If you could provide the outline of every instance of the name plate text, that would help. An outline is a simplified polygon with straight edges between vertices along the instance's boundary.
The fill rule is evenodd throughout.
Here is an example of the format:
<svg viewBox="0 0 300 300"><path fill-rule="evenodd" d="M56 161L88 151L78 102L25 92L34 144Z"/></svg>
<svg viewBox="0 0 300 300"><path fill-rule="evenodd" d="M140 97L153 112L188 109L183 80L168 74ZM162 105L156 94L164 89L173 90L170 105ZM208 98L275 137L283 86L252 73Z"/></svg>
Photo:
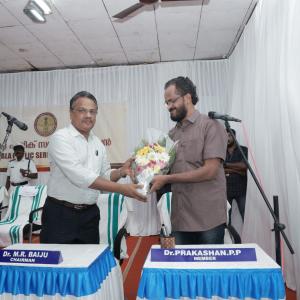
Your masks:
<svg viewBox="0 0 300 300"><path fill-rule="evenodd" d="M0 250L0 262L11 263L17 263L40 264L58 264L62 262L62 258L61 251L37 250L28 250L6 249L2 249L4 250Z"/></svg>
<svg viewBox="0 0 300 300"><path fill-rule="evenodd" d="M151 261L154 262L224 262L253 261L257 261L255 248L196 248L175 248L173 249L151 249Z"/></svg>

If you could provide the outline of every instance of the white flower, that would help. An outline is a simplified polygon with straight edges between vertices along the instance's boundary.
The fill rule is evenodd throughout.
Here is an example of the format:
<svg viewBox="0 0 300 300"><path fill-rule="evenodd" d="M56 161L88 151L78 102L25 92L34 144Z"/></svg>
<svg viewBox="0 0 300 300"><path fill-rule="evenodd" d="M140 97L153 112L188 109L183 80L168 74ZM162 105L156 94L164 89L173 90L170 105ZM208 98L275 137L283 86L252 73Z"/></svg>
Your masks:
<svg viewBox="0 0 300 300"><path fill-rule="evenodd" d="M149 160L144 156L137 156L135 159L137 165L142 166L146 166L149 162Z"/></svg>

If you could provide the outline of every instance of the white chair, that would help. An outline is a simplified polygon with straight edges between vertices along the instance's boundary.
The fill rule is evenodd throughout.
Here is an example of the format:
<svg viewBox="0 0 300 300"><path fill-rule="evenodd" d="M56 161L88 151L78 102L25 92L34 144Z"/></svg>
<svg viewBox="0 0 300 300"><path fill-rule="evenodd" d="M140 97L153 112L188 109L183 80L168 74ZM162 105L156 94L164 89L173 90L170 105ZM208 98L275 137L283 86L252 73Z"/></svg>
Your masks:
<svg viewBox="0 0 300 300"><path fill-rule="evenodd" d="M9 203L8 207L7 212L3 220L0 221L0 247L5 247L11 244L23 242L25 228L29 229L29 238L31 242L31 236L33 225L39 222L40 216L39 210L43 207L47 194L47 187L44 185L38 185L36 186L18 186L12 191L9 199Z"/></svg>
<svg viewBox="0 0 300 300"><path fill-rule="evenodd" d="M0 205L1 207L8 206L8 193L5 187L6 186L0 186ZM1 212L1 219L3 219L3 217L4 217L6 213L6 209L3 209Z"/></svg>
<svg viewBox="0 0 300 300"><path fill-rule="evenodd" d="M227 219L225 235L225 243L230 243L241 244L241 238L239 233L234 226L230 223L229 222L229 217L230 211L232 215L232 208L228 201L227 202ZM235 199L233 202L236 203ZM237 204L236 206L236 207L238 211Z"/></svg>
<svg viewBox="0 0 300 300"><path fill-rule="evenodd" d="M100 244L108 244L115 257L116 257L121 263L123 259L128 257L127 252L126 239L127 233L126 229L127 211L126 203L124 195L116 193L110 193L106 194L100 194L97 202L100 212L99 232L100 234Z"/></svg>
<svg viewBox="0 0 300 300"><path fill-rule="evenodd" d="M164 226L168 235L171 234L172 230L171 221L170 215L171 217L171 207L172 201L171 203L172 194L171 192L167 192L162 195L158 203L157 202L157 207L160 219L161 225L162 228Z"/></svg>
<svg viewBox="0 0 300 300"><path fill-rule="evenodd" d="M171 219L170 220L172 204L171 197L172 199L172 193L170 192L166 192L168 193L163 194L160 199L157 205L161 223L161 225L165 227L166 230L168 235L172 232ZM238 235L233 227L227 224L226 223L225 235L224 240L225 244L232 244L230 243L240 244L241 242L239 235ZM230 206L227 201L228 208L227 206L227 213L230 208Z"/></svg>
<svg viewBox="0 0 300 300"><path fill-rule="evenodd" d="M125 197L126 206L128 211L128 216L126 226L126 228L130 236L144 236L157 235L161 228L161 226L157 209L157 199L156 192L152 192L154 193L147 194L147 198L146 202L137 201L137 200L133 198Z"/></svg>

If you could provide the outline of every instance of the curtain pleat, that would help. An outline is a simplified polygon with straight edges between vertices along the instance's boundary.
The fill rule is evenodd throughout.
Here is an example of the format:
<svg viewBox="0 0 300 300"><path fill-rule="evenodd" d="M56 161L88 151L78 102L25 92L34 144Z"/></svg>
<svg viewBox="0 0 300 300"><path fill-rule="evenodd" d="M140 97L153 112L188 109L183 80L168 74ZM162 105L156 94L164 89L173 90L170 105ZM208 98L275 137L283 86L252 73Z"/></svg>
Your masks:
<svg viewBox="0 0 300 300"><path fill-rule="evenodd" d="M248 146L250 151L249 155L251 164L262 183L263 188L273 207L273 195L279 195L280 219L288 227L285 231L296 253L293 257L284 245L284 272L287 284L290 288L298 290L298 296L300 300L300 261L296 254L300 251L300 231L299 226L300 204L299 198L300 192L300 154L298 150L300 146L300 123L299 119L300 105L299 97L300 91L299 79L300 75L300 18L300 2L296 0L285 1L275 0L260 0L233 54L228 61L229 75L228 111L233 115L243 120L244 127L234 124L240 142ZM275 258L275 249L274 234L270 231L273 227L273 220L253 180L249 177L248 186L245 223L243 233L243 242L256 242Z"/></svg>
<svg viewBox="0 0 300 300"><path fill-rule="evenodd" d="M197 86L200 101L199 109L206 114L208 110L221 110L227 102L226 61L221 61L195 62L179 62L132 66L122 66L103 68L90 68L71 70L60 70L40 72L29 72L10 74L0 74L0 104L1 112L5 107L15 108L19 118L22 118L22 108L44 106L51 112L51 107L68 104L71 97L80 90L86 90L94 94L99 103L127 103L128 110L127 115L127 122L128 156L139 142L145 136L147 128L157 128L166 132L174 125L169 118L169 114L164 105L164 83L175 76L189 76ZM2 131L5 131L5 123L1 123ZM101 119L101 110L97 117Z"/></svg>

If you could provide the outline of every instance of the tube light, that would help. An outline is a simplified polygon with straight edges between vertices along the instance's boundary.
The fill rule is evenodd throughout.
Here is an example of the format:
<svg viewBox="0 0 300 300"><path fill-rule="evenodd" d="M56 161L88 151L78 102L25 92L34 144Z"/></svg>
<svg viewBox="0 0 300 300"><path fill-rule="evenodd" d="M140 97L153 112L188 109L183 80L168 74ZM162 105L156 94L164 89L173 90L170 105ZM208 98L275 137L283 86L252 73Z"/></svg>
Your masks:
<svg viewBox="0 0 300 300"><path fill-rule="evenodd" d="M36 5L31 1L29 1L23 10L24 14L26 14L33 22L38 23L45 23L46 21L45 17L44 16L43 11Z"/></svg>
<svg viewBox="0 0 300 300"><path fill-rule="evenodd" d="M45 0L32 0L32 2L36 5L43 11L44 15L48 15L52 13L51 7L50 7L49 3Z"/></svg>

